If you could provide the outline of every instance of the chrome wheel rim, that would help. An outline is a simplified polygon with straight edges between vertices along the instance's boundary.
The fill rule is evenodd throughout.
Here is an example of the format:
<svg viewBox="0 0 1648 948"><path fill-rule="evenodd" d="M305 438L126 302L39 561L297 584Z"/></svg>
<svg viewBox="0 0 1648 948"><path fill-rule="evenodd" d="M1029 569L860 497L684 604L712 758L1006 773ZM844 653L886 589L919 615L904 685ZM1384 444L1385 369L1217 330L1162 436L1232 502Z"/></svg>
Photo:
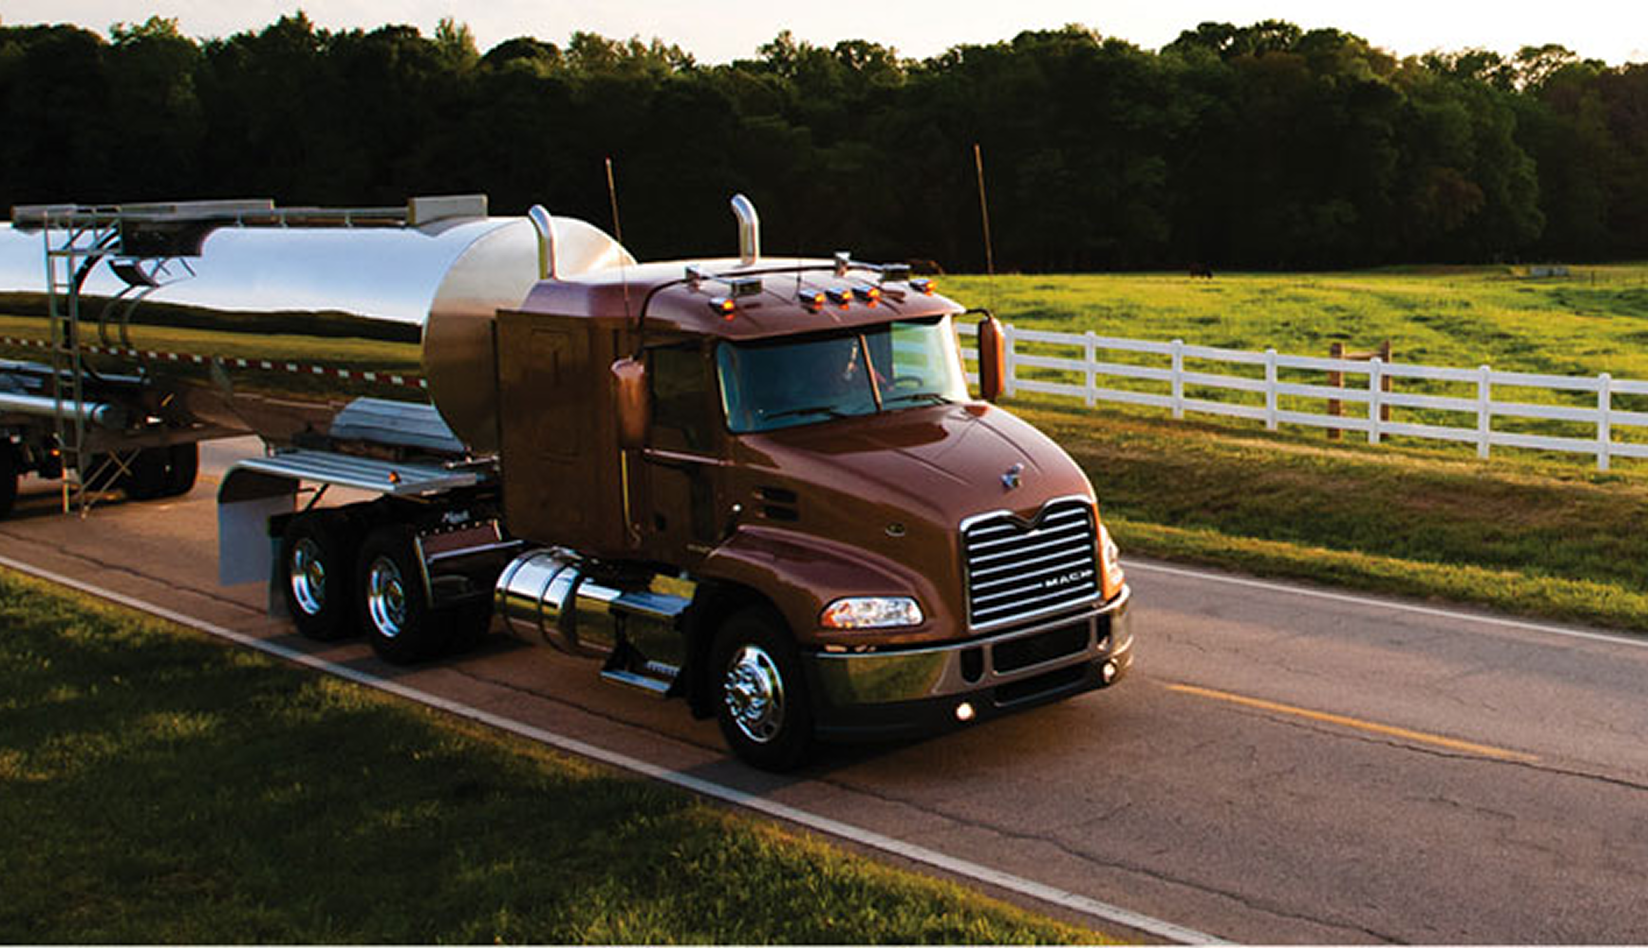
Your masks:
<svg viewBox="0 0 1648 948"><path fill-rule="evenodd" d="M405 588L400 568L388 557L377 557L368 570L366 600L368 613L375 630L384 637L392 639L401 634L405 626L407 615Z"/></svg>
<svg viewBox="0 0 1648 948"><path fill-rule="evenodd" d="M314 616L323 610L326 600L326 567L320 546L311 538L304 537L297 540L291 551L289 575L291 589L295 602L305 615Z"/></svg>
<svg viewBox="0 0 1648 948"><path fill-rule="evenodd" d="M745 737L758 744L766 744L775 739L783 727L785 715L785 693L783 680L776 663L770 655L758 646L746 645L739 649L729 664L724 681L724 700L734 724Z"/></svg>

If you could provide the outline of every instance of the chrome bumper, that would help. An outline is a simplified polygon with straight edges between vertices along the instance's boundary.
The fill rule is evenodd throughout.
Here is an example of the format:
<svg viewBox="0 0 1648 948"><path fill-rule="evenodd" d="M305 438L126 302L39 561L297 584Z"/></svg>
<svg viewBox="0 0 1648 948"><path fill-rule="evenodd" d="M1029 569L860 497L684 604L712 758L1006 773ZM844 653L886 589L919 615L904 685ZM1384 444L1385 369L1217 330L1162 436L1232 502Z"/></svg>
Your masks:
<svg viewBox="0 0 1648 948"><path fill-rule="evenodd" d="M813 652L802 655L817 702L821 728L828 729L840 710L861 723L850 725L850 730L883 730L864 719L863 712L881 707L891 713L899 706L969 700L982 712L1061 697L1108 684L1120 678L1131 664L1132 635L1128 615L1131 591L1125 587L1120 595L1099 607L1055 617L997 635L939 646L879 652ZM1092 675L1074 675L1085 667L1096 670ZM889 720L887 730L902 730ZM1038 690L1036 684L1045 681L1048 688Z"/></svg>

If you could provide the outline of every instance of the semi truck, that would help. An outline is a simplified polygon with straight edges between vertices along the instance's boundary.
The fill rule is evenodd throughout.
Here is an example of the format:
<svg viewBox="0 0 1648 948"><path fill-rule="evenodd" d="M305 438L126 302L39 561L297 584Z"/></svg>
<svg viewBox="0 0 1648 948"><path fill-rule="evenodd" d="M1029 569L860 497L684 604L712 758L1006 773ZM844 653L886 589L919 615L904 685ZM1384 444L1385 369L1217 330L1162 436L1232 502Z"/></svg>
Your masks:
<svg viewBox="0 0 1648 948"><path fill-rule="evenodd" d="M184 494L194 484L199 441L252 432L266 448L228 468L217 486L219 582L267 584L271 606L319 641L363 634L388 662L426 661L496 631L591 658L604 679L684 703L696 717L713 717L735 755L767 770L795 767L818 742L928 734L1114 685L1133 662L1129 588L1087 476L1052 440L994 403L1003 385L1002 327L987 312L965 310L905 265L862 262L849 253L794 259L763 256L757 210L743 195L731 199L737 256L641 263L599 227L535 207L522 217L490 216L483 195L411 199L404 209L280 208L267 200L18 207L0 237L0 501L8 508L22 474L63 478L65 507L121 492L136 498ZM957 327L977 318L979 398L971 393Z"/></svg>

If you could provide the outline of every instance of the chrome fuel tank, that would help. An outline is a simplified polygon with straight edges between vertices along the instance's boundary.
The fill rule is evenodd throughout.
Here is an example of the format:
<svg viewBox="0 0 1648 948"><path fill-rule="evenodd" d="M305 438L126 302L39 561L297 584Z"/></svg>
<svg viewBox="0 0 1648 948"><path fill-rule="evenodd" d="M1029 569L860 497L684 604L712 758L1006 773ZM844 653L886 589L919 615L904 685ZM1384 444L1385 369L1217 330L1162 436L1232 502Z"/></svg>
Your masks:
<svg viewBox="0 0 1648 948"><path fill-rule="evenodd" d="M199 255L147 261L135 287L108 258L97 263L81 287L80 350L91 373L145 378L151 411L252 431L277 444L330 433L332 420L346 405L363 398L432 405L471 454L491 453L497 446L492 319L498 309L518 307L539 278L542 249L552 245L556 273L565 275L633 262L625 250L594 226L568 218L550 218L552 244L529 218L453 217L418 226L219 226L204 238ZM39 230L0 225L0 360L49 363L46 236Z"/></svg>

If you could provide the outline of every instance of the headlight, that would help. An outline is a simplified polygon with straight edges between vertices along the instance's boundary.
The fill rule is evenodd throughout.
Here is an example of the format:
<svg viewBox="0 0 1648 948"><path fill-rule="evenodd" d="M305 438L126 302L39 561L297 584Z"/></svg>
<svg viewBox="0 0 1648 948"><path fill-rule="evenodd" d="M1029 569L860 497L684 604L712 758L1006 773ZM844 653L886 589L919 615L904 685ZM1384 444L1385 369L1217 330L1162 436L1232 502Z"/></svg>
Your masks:
<svg viewBox="0 0 1648 948"><path fill-rule="evenodd" d="M844 630L898 627L920 625L924 620L924 614L914 599L907 597L855 597L839 599L829 604L821 613L820 624L826 628Z"/></svg>
<svg viewBox="0 0 1648 948"><path fill-rule="evenodd" d="M1119 549L1111 537L1106 527L1100 524L1099 538L1102 566L1102 591L1106 600L1111 599L1121 591L1125 581L1125 576L1119 561Z"/></svg>

